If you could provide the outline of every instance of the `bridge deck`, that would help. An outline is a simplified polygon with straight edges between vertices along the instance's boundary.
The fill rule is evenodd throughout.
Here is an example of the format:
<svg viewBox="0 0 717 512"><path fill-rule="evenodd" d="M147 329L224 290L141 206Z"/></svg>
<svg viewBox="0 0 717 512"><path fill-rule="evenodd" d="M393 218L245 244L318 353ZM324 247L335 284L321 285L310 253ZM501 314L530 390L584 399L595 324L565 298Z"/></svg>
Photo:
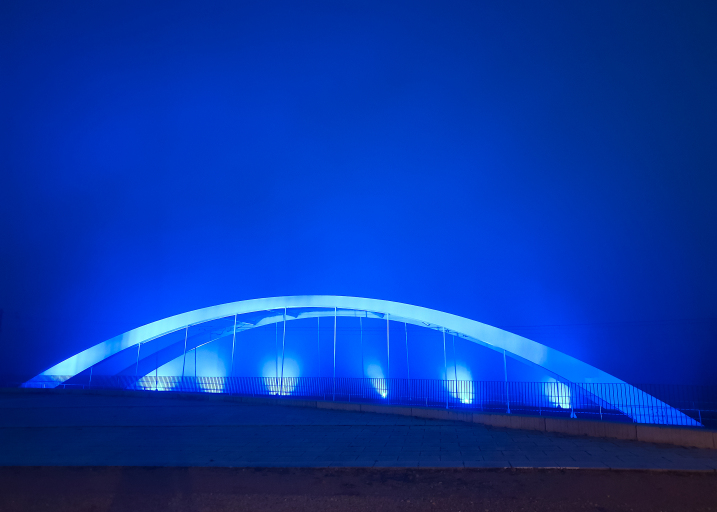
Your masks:
<svg viewBox="0 0 717 512"><path fill-rule="evenodd" d="M19 392L0 393L0 466L172 466L293 467L551 467L696 470L717 471L717 451L614 440L572 437L553 433L499 429L481 425L369 413L234 403L203 399L169 399L163 395L115 396L61 392L27 393Z"/></svg>

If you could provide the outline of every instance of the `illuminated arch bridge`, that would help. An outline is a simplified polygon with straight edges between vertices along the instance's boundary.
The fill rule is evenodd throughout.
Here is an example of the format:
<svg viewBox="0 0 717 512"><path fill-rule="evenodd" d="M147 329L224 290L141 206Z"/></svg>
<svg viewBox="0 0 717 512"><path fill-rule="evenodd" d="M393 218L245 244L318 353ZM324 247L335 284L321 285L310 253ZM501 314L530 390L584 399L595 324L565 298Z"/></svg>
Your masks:
<svg viewBox="0 0 717 512"><path fill-rule="evenodd" d="M608 418L634 422L700 426L699 422L679 410L601 370L561 352L510 332L448 313L390 301L340 296L289 296L240 301L187 312L144 325L89 348L57 364L24 384L28 387L83 386L295 396L356 401L367 401L553 415Z"/></svg>

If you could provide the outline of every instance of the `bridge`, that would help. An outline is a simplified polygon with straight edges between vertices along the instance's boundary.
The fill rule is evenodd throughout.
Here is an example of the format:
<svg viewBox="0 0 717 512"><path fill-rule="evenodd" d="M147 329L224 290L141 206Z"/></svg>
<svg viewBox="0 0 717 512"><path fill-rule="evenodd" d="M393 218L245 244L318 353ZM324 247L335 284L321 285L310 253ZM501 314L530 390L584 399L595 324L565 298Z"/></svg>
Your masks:
<svg viewBox="0 0 717 512"><path fill-rule="evenodd" d="M636 423L648 423L698 426L702 423L674 407L604 371L553 348L499 328L456 315L403 303L347 296L309 295L254 299L208 307L172 316L141 326L90 347L70 357L24 383L25 387L68 387L84 381L91 387L114 381L116 387L164 390L187 390L219 392L245 392L300 396L332 396L355 392L354 399L410 401L436 406L482 407L504 402L507 413L516 407L550 413L550 409L568 411L575 418L576 401L586 410L615 411ZM479 362L491 360L502 374L502 383L494 377L490 383L472 377L484 371ZM517 363L534 381L508 379L509 360ZM287 326L302 325L301 337L293 337L293 358L287 357ZM493 353L464 357L460 367L456 351L456 339L466 353L480 349ZM198 366L198 353L209 348L214 363ZM266 354L261 363L247 369L245 362L260 353ZM262 337L246 338L250 333L261 333ZM378 351L385 341L385 358ZM341 356L337 367L337 346Z"/></svg>

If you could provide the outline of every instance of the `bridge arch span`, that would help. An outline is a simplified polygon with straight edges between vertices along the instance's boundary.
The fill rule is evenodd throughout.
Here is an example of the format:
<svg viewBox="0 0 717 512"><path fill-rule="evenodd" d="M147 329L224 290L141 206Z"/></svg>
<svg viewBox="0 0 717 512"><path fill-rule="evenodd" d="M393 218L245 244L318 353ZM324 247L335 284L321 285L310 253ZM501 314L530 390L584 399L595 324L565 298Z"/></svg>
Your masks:
<svg viewBox="0 0 717 512"><path fill-rule="evenodd" d="M435 310L397 302L357 297L322 295L308 295L264 298L234 302L200 309L176 315L144 325L97 344L53 366L26 383L30 386L49 376L56 377L57 384L134 347L138 347L138 365L141 345L171 333L216 320L263 312L254 323L242 322L239 331L283 321L326 316L354 316L364 314L451 333L483 346L545 369L565 380L578 385L596 383L625 385L636 398L638 402L664 406L681 425L699 425L696 421L614 376L591 365L550 347L518 335L474 320ZM621 405L620 409L635 421L642 423L661 423L643 409ZM224 332L219 337L237 335L236 321L233 331ZM597 396L611 404L612 396Z"/></svg>

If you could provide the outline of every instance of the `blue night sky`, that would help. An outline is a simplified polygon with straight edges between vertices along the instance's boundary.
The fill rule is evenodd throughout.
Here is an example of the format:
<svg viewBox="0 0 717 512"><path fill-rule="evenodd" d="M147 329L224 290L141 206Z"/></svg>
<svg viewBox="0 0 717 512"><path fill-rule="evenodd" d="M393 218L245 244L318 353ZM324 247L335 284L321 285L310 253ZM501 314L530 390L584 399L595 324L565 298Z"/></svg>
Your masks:
<svg viewBox="0 0 717 512"><path fill-rule="evenodd" d="M134 327L184 311L237 300L279 295L338 294L400 301L454 313L510 330L571 354L630 382L717 383L717 78L717 5L713 2L337 2L153 2L5 0L0 7L0 302L2 312L0 373L37 373L81 350Z"/></svg>

